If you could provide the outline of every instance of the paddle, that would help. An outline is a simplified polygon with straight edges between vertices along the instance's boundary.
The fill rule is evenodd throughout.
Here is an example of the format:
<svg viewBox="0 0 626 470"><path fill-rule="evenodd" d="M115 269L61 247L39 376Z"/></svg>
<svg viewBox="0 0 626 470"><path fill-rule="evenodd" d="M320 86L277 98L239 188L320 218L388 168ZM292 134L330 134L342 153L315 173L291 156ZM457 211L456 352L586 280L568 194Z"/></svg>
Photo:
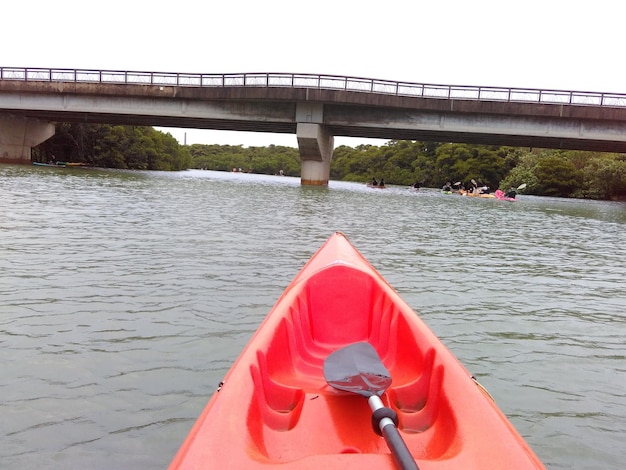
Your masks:
<svg viewBox="0 0 626 470"><path fill-rule="evenodd" d="M517 187L517 190L521 190L525 188L528 185L525 183L521 184Z"/></svg>
<svg viewBox="0 0 626 470"><path fill-rule="evenodd" d="M403 470L419 470L397 428L397 415L393 410L384 406L380 397L390 385L392 380L376 351L368 342L357 342L344 347L332 353L326 358L323 368L326 381L333 388L358 394L367 398L372 412L372 424L376 433L383 436L398 467Z"/></svg>

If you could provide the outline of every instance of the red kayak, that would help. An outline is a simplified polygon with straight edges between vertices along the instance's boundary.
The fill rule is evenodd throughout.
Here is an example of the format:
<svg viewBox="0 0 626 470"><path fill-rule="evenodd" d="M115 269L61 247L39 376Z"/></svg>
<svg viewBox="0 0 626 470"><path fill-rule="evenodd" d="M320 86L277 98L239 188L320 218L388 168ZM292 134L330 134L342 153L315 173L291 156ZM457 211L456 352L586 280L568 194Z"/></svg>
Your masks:
<svg viewBox="0 0 626 470"><path fill-rule="evenodd" d="M300 271L278 300L232 367L198 419L170 465L169 469L273 469L392 469L397 468L485 470L504 469L543 469L543 465L486 392L408 305L342 234L337 232L330 237Z"/></svg>

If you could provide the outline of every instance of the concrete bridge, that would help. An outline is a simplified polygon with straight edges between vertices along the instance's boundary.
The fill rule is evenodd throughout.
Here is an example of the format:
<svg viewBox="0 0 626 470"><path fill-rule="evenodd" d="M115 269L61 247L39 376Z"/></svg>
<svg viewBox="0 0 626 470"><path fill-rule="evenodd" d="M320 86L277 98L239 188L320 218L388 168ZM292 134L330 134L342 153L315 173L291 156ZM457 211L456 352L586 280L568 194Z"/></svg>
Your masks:
<svg viewBox="0 0 626 470"><path fill-rule="evenodd" d="M626 152L626 95L613 93L423 84L327 75L264 73L220 74L201 74L0 67L0 162L30 163L30 149L54 135L54 122L76 122L289 133L296 134L302 163L301 182L306 185L324 185L328 183L334 136L468 143L617 152Z"/></svg>

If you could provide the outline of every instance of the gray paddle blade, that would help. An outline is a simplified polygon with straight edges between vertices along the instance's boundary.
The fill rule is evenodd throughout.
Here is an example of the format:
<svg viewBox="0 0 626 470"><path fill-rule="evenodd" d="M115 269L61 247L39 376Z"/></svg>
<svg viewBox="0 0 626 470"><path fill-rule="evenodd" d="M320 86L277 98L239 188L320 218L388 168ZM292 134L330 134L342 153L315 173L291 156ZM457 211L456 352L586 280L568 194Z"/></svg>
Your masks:
<svg viewBox="0 0 626 470"><path fill-rule="evenodd" d="M328 384L337 389L355 393L367 397L375 395L381 396L390 385L392 380L388 371L385 367L376 351L368 342L357 342L344 347L330 354L325 360L323 369L325 378Z"/></svg>

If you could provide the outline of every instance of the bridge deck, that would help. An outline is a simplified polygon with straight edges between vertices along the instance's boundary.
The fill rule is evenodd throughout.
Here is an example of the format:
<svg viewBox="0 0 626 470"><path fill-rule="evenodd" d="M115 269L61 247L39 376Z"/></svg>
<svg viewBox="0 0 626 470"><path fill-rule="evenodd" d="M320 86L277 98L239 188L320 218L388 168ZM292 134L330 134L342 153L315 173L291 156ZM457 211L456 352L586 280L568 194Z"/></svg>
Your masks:
<svg viewBox="0 0 626 470"><path fill-rule="evenodd" d="M287 133L296 133L298 103L323 103L323 119L315 122L324 126L333 136L366 137L385 139L464 142L519 146L626 152L626 94L425 84L325 75L258 73L228 74L201 74L0 67L0 113L59 122L83 122Z"/></svg>

